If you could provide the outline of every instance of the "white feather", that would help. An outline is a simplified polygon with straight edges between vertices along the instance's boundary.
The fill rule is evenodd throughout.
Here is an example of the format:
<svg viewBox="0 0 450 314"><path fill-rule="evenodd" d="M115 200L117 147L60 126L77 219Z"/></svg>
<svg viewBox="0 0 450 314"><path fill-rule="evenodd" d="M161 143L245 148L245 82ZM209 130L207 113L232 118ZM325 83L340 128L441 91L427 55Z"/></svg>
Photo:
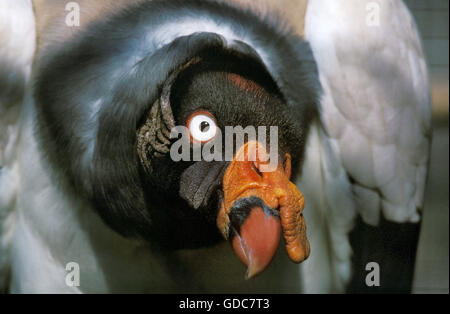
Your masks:
<svg viewBox="0 0 450 314"><path fill-rule="evenodd" d="M311 245L311 257L302 265L305 291L310 292L345 291L345 286L350 278L351 252L348 237L357 210L367 224L377 225L382 213L386 219L397 222L416 222L420 219L418 210L422 207L428 160L431 110L427 72L420 42L414 22L406 7L401 1L336 0L315 0L309 2L305 23L305 37L310 43L317 63L324 92L321 105L321 122L311 134L302 178L299 187L304 192L307 203L305 213ZM380 5L379 26L368 26L367 19L369 2ZM314 178L321 172L321 181Z"/></svg>
<svg viewBox="0 0 450 314"><path fill-rule="evenodd" d="M376 1L360 0L335 1L331 0L310 1L307 13L305 28L306 39L310 42L318 65L322 84L329 86L325 91L334 100L323 104L321 114L323 125L329 137L335 139L344 169L357 185L353 190L357 207L366 222L373 225L378 223L380 214L372 211L381 211L387 219L397 222L417 222L421 206L428 159L431 111L428 77L422 49L415 24L406 6L400 1L380 0ZM379 5L379 25L372 26L368 21L368 3Z"/></svg>
<svg viewBox="0 0 450 314"><path fill-rule="evenodd" d="M33 9L31 0L2 0L0 4L0 81L3 85L0 89L0 291L6 290L10 273L10 246L15 225L15 209L17 205L17 192L19 176L19 167L16 161L17 143L20 133L19 121L27 86L29 82L35 47L35 27Z"/></svg>

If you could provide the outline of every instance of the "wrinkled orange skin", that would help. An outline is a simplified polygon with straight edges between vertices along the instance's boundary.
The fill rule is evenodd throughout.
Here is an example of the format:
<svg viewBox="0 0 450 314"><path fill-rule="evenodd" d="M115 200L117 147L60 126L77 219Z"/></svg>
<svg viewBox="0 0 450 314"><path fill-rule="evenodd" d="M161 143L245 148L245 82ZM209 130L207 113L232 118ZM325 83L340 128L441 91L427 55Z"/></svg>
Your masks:
<svg viewBox="0 0 450 314"><path fill-rule="evenodd" d="M225 238L227 238L230 220L229 219L229 213L235 201L241 198L253 196L261 198L269 207L279 210L280 214L282 230L287 252L290 258L293 262L300 263L308 257L310 252L310 246L306 236L306 224L302 213L304 206L304 199L302 194L292 182L290 182L291 160L289 154L286 155L285 166L279 165L274 172L259 172L260 166L265 163L260 161L258 153L265 157L266 152L263 146L253 141L245 144L238 152L225 173L223 180L223 185L224 199L217 218L217 224ZM247 156L256 156L256 161L248 161ZM255 150L257 151L256 155L253 155Z"/></svg>

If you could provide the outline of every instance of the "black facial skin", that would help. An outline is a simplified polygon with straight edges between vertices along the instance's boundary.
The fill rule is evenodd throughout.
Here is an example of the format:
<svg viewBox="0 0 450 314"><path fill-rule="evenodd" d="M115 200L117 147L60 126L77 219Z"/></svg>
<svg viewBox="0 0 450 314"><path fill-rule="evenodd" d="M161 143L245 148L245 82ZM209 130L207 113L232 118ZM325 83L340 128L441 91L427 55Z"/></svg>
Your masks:
<svg viewBox="0 0 450 314"><path fill-rule="evenodd" d="M308 44L294 35L282 30L277 24L262 19L250 13L220 2L199 1L155 0L133 6L113 16L90 25L86 31L77 35L69 42L49 46L46 53L36 62L35 94L37 118L36 133L43 155L51 166L58 182L67 181L70 188L78 195L88 200L107 225L123 236L140 238L162 249L194 248L213 244L222 239L214 222L220 200L220 184L226 164L220 162L174 163L169 156L152 159L153 174L146 173L137 157L136 132L152 105L161 93L161 87L172 72L198 56L203 61L183 71L172 88L171 106L177 125L185 125L187 117L197 109L209 110L215 117L220 126L279 126L279 152L281 157L288 151L292 156L294 170L300 167L309 123L317 113L319 86L315 64ZM252 38L257 38L258 48L271 58L272 68L267 70L253 48L241 42L228 43L222 37L212 33L198 33L175 39L172 43L155 48L160 42L152 42L153 31L161 24L186 16L202 18L206 16ZM224 73L236 73L253 81L265 90L264 95L256 97L230 83ZM197 198L194 191L197 185L201 191Z"/></svg>

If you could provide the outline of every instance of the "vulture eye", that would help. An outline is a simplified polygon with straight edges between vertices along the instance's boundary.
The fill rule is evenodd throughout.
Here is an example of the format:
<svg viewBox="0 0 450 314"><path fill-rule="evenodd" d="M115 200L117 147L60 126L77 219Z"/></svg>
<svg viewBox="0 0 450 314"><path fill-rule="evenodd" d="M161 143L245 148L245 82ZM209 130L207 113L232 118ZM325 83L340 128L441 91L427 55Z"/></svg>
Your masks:
<svg viewBox="0 0 450 314"><path fill-rule="evenodd" d="M217 125L216 121L214 117L211 113L204 111L197 111L190 116L187 123L188 128L193 141L195 141L203 143L208 142L213 139L216 135L217 131Z"/></svg>

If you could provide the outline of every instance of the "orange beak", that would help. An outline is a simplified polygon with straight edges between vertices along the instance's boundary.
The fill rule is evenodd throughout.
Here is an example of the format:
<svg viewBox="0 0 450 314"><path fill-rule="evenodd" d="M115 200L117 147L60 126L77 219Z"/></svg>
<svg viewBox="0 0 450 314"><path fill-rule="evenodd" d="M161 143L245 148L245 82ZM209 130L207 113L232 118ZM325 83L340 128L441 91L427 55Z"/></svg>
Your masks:
<svg viewBox="0 0 450 314"><path fill-rule="evenodd" d="M302 194L290 180L291 164L291 159L288 153L285 158L284 165L278 165L274 171L268 172L262 172L262 166L269 161L262 162L259 156L268 156L264 146L252 140L240 148L225 173L223 180L223 201L217 219L218 228L226 239L230 240L235 253L247 268L247 279L261 273L269 264L275 255L282 232L287 252L291 260L296 263L300 263L308 257L310 252L310 246L306 236L306 229L305 220L302 214L304 206L304 199Z"/></svg>

